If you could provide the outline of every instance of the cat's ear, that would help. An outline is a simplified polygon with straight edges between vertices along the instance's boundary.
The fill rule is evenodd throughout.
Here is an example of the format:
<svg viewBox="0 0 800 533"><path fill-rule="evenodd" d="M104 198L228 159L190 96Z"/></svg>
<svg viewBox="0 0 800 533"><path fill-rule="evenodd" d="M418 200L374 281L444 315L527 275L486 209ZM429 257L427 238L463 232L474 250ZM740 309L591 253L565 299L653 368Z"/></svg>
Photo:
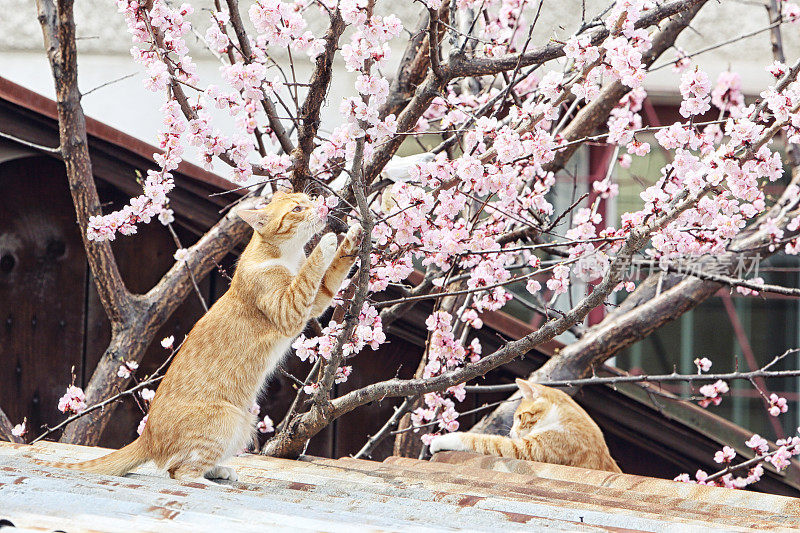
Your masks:
<svg viewBox="0 0 800 533"><path fill-rule="evenodd" d="M267 215L262 210L244 209L237 210L237 215L250 225L257 232L261 230L267 223Z"/></svg>
<svg viewBox="0 0 800 533"><path fill-rule="evenodd" d="M524 399L532 400L539 396L538 392L535 386L528 381L523 379L517 378L515 381L519 389L522 394Z"/></svg>

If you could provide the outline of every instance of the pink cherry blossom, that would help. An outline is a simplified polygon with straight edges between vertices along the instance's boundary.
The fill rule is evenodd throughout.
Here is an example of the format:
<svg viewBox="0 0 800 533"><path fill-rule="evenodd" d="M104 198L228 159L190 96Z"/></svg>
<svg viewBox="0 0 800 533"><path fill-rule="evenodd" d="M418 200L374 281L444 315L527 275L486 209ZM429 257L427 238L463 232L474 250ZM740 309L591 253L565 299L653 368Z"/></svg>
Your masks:
<svg viewBox="0 0 800 533"><path fill-rule="evenodd" d="M714 457L714 461L718 463L729 463L735 458L736 454L733 448L728 446L724 446L722 450L716 452Z"/></svg>
<svg viewBox="0 0 800 533"><path fill-rule="evenodd" d="M768 441L762 437L755 433L752 437L745 442L746 445L760 454L764 454L769 450Z"/></svg>
<svg viewBox="0 0 800 533"><path fill-rule="evenodd" d="M721 380L717 380L716 382L699 387L699 392L706 397L698 402L701 407L706 407L711 403L718 406L721 402L721 396L729 391L728 384Z"/></svg>
<svg viewBox="0 0 800 533"><path fill-rule="evenodd" d="M23 437L27 432L26 424L26 420L23 420L23 422L14 426L11 430L12 435L16 437Z"/></svg>
<svg viewBox="0 0 800 533"><path fill-rule="evenodd" d="M712 367L712 362L708 358L704 357L702 358L695 358L694 363L698 369L698 373L706 372Z"/></svg>
<svg viewBox="0 0 800 533"><path fill-rule="evenodd" d="M273 422L271 418L267 415L257 423L257 427L258 431L263 434L271 433L275 431Z"/></svg>
<svg viewBox="0 0 800 533"><path fill-rule="evenodd" d="M770 406L768 410L771 416L776 417L783 413L787 412L788 408L786 398L780 397L776 394L772 393L769 398L769 402Z"/></svg>
<svg viewBox="0 0 800 533"><path fill-rule="evenodd" d="M63 413L68 413L79 414L84 411L87 407L85 402L86 398L82 389L71 384L66 390L66 392L59 400L57 409Z"/></svg>
<svg viewBox="0 0 800 533"><path fill-rule="evenodd" d="M128 379L131 375L131 373L138 369L138 363L134 361L125 361L121 366L120 364L117 374L117 376L124 379Z"/></svg>

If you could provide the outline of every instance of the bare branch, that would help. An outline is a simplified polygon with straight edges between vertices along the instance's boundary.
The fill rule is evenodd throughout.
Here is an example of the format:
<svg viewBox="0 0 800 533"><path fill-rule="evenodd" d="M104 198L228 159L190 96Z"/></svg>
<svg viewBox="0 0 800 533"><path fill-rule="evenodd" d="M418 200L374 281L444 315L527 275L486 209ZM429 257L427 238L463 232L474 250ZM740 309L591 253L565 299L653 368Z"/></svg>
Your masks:
<svg viewBox="0 0 800 533"><path fill-rule="evenodd" d="M25 146L29 148L47 153L61 155L61 147L48 147L33 143L2 132L0 132L0 137Z"/></svg>
<svg viewBox="0 0 800 533"><path fill-rule="evenodd" d="M37 0L38 18L43 32L45 45L55 84L61 152L65 164L72 197L89 265L103 306L112 323L118 323L132 312L132 301L122 279L109 242L89 241L86 230L90 217L101 214L100 202L94 182L91 161L89 155L84 112L80 104L80 95L77 82L77 63L74 20L72 14L72 0L62 0L56 8L51 0Z"/></svg>
<svg viewBox="0 0 800 533"><path fill-rule="evenodd" d="M704 382L722 380L752 380L758 378L780 378L800 376L800 369L776 371L768 369L785 357L791 354L800 352L800 349L791 349L776 357L765 366L753 371L707 374L681 374L675 373L659 375L626 375L602 377L595 376L587 378L562 380L548 380L537 382L542 385L553 387L576 387L588 385L631 383ZM464 387L467 393L477 393L514 392L518 389L516 384L505 384L501 385L475 385Z"/></svg>
<svg viewBox="0 0 800 533"><path fill-rule="evenodd" d="M760 293L765 292L783 295L793 297L800 297L800 288L793 288L770 284L761 284L756 282L735 278L728 276L706 273L692 269L685 271L670 264L666 265L667 270L674 273L681 274L734 287L743 287Z"/></svg>
<svg viewBox="0 0 800 533"><path fill-rule="evenodd" d="M357 459L365 457L369 458L374 450L383 440L391 435L393 429L404 415L410 411L418 398L418 396L407 397L402 404L396 408L393 414L375 435L371 436L367 442L353 457Z"/></svg>

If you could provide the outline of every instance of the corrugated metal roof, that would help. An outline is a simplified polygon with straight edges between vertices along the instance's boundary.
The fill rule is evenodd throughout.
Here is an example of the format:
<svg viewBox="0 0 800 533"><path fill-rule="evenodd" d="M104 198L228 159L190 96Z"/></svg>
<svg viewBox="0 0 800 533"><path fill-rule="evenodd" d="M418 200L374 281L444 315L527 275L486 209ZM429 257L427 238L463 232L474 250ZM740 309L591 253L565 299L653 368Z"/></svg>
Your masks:
<svg viewBox="0 0 800 533"><path fill-rule="evenodd" d="M146 467L124 479L45 467L31 462L30 458L71 461L83 460L104 454L108 450L44 442L33 446L4 443L0 446L0 517L20 527L42 530L85 531L263 531L267 528L324 531L376 531L476 530L637 531L706 531L709 527L727 531L768 530L795 530L800 527L800 499L682 484L662 480L464 454L439 454L435 463L393 457L382 463L351 459L336 460L313 458L297 461L248 455L231 460L242 482L217 486L173 481Z"/></svg>

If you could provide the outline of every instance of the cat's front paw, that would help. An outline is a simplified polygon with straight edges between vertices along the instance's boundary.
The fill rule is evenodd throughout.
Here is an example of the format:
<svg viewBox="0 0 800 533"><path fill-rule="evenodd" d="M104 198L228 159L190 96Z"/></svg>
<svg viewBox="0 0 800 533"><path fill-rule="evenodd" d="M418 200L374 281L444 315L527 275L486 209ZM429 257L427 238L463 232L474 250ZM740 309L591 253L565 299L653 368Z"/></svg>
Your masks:
<svg viewBox="0 0 800 533"><path fill-rule="evenodd" d="M454 451L464 451L467 449L462 440L460 432L456 432L435 436L432 440L429 447L431 454L441 451L451 450Z"/></svg>
<svg viewBox="0 0 800 533"><path fill-rule="evenodd" d="M356 248L363 232L362 226L358 224L356 225L350 226L345 238L345 241L348 253L352 253Z"/></svg>
<svg viewBox="0 0 800 533"><path fill-rule="evenodd" d="M323 259L326 263L330 263L333 259L337 248L337 236L333 233L327 233L321 237L318 246L321 252Z"/></svg>

